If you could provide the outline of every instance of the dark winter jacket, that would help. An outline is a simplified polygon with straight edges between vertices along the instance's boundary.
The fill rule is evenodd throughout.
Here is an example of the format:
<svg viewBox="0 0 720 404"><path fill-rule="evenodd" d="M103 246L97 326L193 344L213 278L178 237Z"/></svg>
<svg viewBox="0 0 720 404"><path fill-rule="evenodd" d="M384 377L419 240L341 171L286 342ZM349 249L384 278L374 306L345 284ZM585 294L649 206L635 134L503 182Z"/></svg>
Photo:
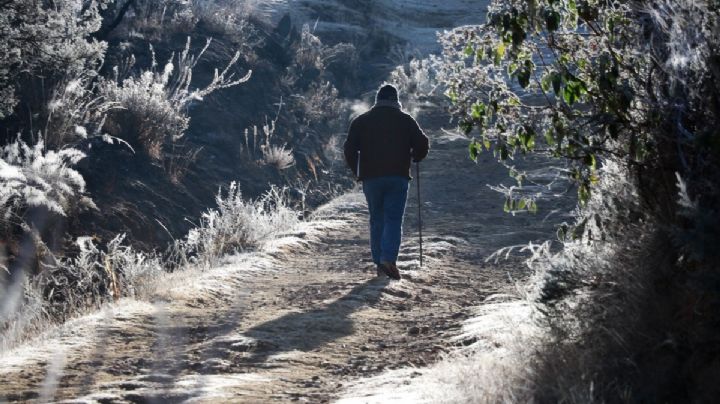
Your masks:
<svg viewBox="0 0 720 404"><path fill-rule="evenodd" d="M429 140L417 123L410 115L402 111L398 103L389 101L379 101L371 110L359 116L352 121L344 147L345 161L359 180L383 176L405 176L411 179L410 172L411 160L418 162L425 158L429 149ZM358 151L360 156L358 167Z"/></svg>

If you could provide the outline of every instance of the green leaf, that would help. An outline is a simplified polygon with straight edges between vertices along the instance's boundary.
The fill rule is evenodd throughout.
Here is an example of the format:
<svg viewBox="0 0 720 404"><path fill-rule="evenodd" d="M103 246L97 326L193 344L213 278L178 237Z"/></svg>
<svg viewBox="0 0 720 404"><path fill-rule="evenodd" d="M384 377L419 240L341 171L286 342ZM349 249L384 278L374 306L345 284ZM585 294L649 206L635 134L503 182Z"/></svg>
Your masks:
<svg viewBox="0 0 720 404"><path fill-rule="evenodd" d="M577 28L577 24L578 14L577 5L575 0L568 0L567 5L568 16L567 14L569 24L568 24L571 29L575 29Z"/></svg>
<svg viewBox="0 0 720 404"><path fill-rule="evenodd" d="M598 15L598 8L596 5L592 5L586 0L582 0L578 6L578 13L581 18L587 22L591 22L597 19Z"/></svg>
<svg viewBox="0 0 720 404"><path fill-rule="evenodd" d="M538 209L537 205L535 200L531 200L528 209L529 211L534 214L537 213Z"/></svg>
<svg viewBox="0 0 720 404"><path fill-rule="evenodd" d="M527 36L526 32L523 28L519 23L515 22L512 29L511 34L511 41L513 46L517 47L521 45Z"/></svg>
<svg viewBox="0 0 720 404"><path fill-rule="evenodd" d="M464 120L459 122L459 126L460 130L467 136L472 130L474 125L472 124L474 123Z"/></svg>
<svg viewBox="0 0 720 404"><path fill-rule="evenodd" d="M555 145L556 141L555 140L554 133L553 129L550 128L545 131L545 139L548 145L551 146Z"/></svg>
<svg viewBox="0 0 720 404"><path fill-rule="evenodd" d="M584 158L584 164L589 167L593 170L596 170L597 166L596 158L594 154L586 154Z"/></svg>
<svg viewBox="0 0 720 404"><path fill-rule="evenodd" d="M559 26L560 26L561 18L560 14L556 11L550 8L545 10L544 16L546 27L549 32L553 32L558 30Z"/></svg>
<svg viewBox="0 0 720 404"><path fill-rule="evenodd" d="M562 76L557 72L553 72L551 76L551 80L554 92L556 95L560 95L561 86L562 82Z"/></svg>
<svg viewBox="0 0 720 404"><path fill-rule="evenodd" d="M557 236L558 240L563 241L565 241L567 236L568 228L568 224L564 223L558 227L557 232Z"/></svg>
<svg viewBox="0 0 720 404"><path fill-rule="evenodd" d="M463 51L464 55L467 57L472 56L475 51L473 48L471 43L468 43L465 47Z"/></svg>
<svg viewBox="0 0 720 404"><path fill-rule="evenodd" d="M541 81L541 89L545 92L549 92L551 87L552 79L552 74L555 72L549 71L542 76Z"/></svg>
<svg viewBox="0 0 720 404"><path fill-rule="evenodd" d="M498 66L503 59L505 55L506 51L506 47L504 43L500 43L496 49L495 52L495 56L494 63Z"/></svg>
<svg viewBox="0 0 720 404"><path fill-rule="evenodd" d="M508 145L503 144L499 146L499 156L501 160L507 160L509 156L509 152L507 146Z"/></svg>
<svg viewBox="0 0 720 404"><path fill-rule="evenodd" d="M490 141L487 137L488 136L483 136L483 144L486 150L489 151L490 151L491 146L491 142Z"/></svg>
<svg viewBox="0 0 720 404"><path fill-rule="evenodd" d="M578 192L578 196L581 206L585 206L589 200L591 192L589 187L587 184L583 183L579 185Z"/></svg>
<svg viewBox="0 0 720 404"><path fill-rule="evenodd" d="M523 88L527 88L530 82L530 75L531 77L530 71L525 70L521 70L517 75L518 84Z"/></svg>
<svg viewBox="0 0 720 404"><path fill-rule="evenodd" d="M456 104L458 100L458 96L457 92L453 89L449 89L446 93L446 96L450 99L451 103Z"/></svg>
<svg viewBox="0 0 720 404"><path fill-rule="evenodd" d="M569 75L566 79L566 83L563 89L563 99L569 106L579 101L583 95L587 94L587 88L583 82Z"/></svg>
<svg viewBox="0 0 720 404"><path fill-rule="evenodd" d="M527 134L525 144L526 149L531 151L534 150L535 144L535 139L536 133L534 129L530 126L526 126L525 129Z"/></svg>
<svg viewBox="0 0 720 404"><path fill-rule="evenodd" d="M518 210L521 210L526 208L526 204L527 202L523 197L518 203Z"/></svg>
<svg viewBox="0 0 720 404"><path fill-rule="evenodd" d="M476 103L472 105L471 112L471 117L476 120L481 120L485 115L486 107L484 103L480 102L476 102Z"/></svg>
<svg viewBox="0 0 720 404"><path fill-rule="evenodd" d="M480 142L479 144L474 138L470 143L468 147L469 151L469 155L471 159L473 162L477 162L477 159L482 150Z"/></svg>
<svg viewBox="0 0 720 404"><path fill-rule="evenodd" d="M512 201L510 198L506 198L503 208L504 212L507 213L511 212L512 208Z"/></svg>

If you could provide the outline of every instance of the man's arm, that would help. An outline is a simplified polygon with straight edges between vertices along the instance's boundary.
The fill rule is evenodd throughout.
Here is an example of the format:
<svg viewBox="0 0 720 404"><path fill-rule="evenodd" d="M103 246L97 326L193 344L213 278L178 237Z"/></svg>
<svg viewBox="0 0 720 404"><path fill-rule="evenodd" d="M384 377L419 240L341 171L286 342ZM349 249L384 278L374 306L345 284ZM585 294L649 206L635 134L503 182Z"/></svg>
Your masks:
<svg viewBox="0 0 720 404"><path fill-rule="evenodd" d="M360 132L359 127L357 120L353 120L350 126L347 137L344 143L343 147L344 151L344 155L347 166L357 175L356 170L357 165L358 161L358 152L360 149Z"/></svg>
<svg viewBox="0 0 720 404"><path fill-rule="evenodd" d="M410 140L412 149L412 158L414 162L418 162L422 160L427 156L429 149L429 139L424 133L415 120L410 116L410 130L411 136Z"/></svg>

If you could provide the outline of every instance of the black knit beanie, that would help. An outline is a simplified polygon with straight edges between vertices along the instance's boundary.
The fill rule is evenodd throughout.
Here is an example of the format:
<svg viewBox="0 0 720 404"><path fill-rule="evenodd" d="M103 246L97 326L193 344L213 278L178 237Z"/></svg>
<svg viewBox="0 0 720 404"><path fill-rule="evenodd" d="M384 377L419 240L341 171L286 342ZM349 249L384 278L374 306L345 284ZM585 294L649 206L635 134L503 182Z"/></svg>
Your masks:
<svg viewBox="0 0 720 404"><path fill-rule="evenodd" d="M381 100L398 101L398 93L397 89L393 86L389 84L384 84L378 91L376 96L376 100Z"/></svg>

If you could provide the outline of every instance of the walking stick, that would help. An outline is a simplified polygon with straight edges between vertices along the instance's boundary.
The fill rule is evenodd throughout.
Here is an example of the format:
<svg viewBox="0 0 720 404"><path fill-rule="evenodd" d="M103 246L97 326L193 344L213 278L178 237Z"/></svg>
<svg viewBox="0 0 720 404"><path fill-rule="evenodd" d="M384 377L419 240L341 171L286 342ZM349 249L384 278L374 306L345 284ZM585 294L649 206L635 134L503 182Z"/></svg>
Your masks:
<svg viewBox="0 0 720 404"><path fill-rule="evenodd" d="M420 265L421 269L423 265L422 228L422 220L421 209L422 205L420 195L420 166L418 161L416 164L417 189L418 216L418 225L419 241Z"/></svg>

